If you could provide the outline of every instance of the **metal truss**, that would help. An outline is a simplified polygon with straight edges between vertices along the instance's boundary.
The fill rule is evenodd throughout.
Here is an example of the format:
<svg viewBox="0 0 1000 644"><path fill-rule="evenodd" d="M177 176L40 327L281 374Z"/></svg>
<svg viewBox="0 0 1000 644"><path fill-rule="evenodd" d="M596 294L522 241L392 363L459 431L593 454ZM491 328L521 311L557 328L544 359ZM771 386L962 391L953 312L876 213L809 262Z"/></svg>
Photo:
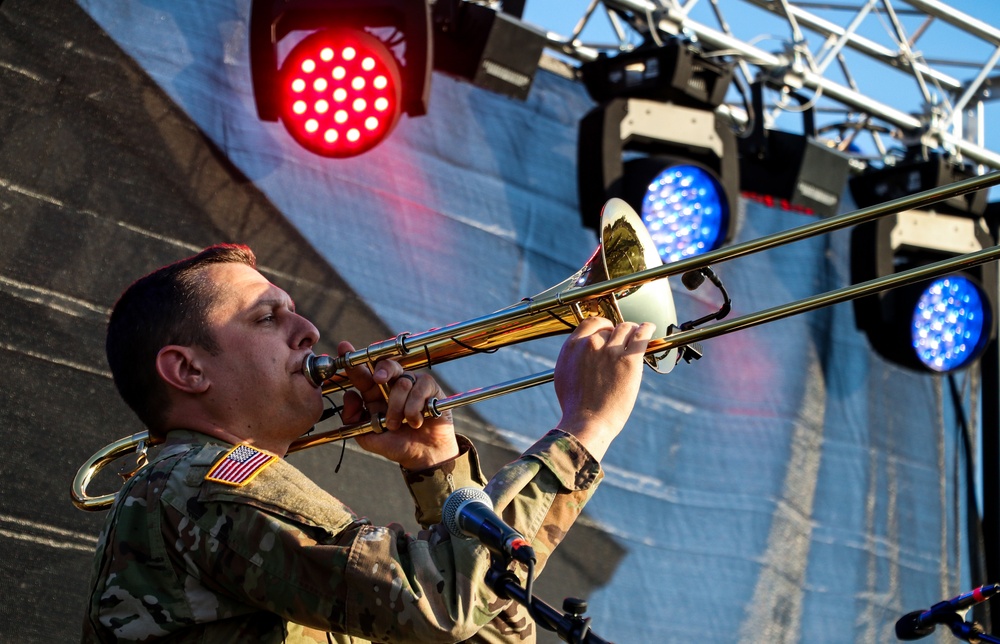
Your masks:
<svg viewBox="0 0 1000 644"><path fill-rule="evenodd" d="M987 108L992 86L1000 83L997 66L1000 55L1000 29L934 0L853 0L841 2L815 2L778 0L592 0L570 36L548 33L549 47L574 61L583 62L669 37L683 37L699 43L706 56L724 57L737 67L734 98L721 108L744 127L751 118L764 118L770 128L779 116L812 108L824 117L820 132L835 146L857 153L859 159L891 164L906 147L923 145L978 164L981 172L989 168L1000 169L1000 154L986 148ZM776 90L763 115L754 115L747 104L745 86L760 79ZM580 40L591 20L606 17L618 42L596 44ZM756 12L781 35L739 33L747 11ZM936 43L946 42L946 57L932 57L923 53L920 46L933 37ZM876 67L875 85L869 88L858 84L860 66ZM900 82L911 91L885 96L886 85ZM790 100L807 94L805 104Z"/></svg>

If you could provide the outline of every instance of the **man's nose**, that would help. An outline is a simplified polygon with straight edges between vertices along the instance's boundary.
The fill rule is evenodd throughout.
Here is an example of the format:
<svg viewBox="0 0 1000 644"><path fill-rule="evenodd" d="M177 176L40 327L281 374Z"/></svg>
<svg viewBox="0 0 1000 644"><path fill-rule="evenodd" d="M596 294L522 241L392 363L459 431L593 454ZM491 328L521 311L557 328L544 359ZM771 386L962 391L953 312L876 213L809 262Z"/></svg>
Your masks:
<svg viewBox="0 0 1000 644"><path fill-rule="evenodd" d="M311 321L297 314L299 324L299 328L297 333L295 345L299 348L308 348L314 346L318 341L320 336L320 332Z"/></svg>

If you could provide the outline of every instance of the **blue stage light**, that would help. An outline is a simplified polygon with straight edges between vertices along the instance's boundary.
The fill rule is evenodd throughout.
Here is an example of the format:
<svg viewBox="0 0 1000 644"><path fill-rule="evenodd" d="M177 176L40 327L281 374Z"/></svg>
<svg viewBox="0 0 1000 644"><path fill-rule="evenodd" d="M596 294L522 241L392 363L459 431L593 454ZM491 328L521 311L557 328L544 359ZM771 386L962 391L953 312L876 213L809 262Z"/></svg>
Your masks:
<svg viewBox="0 0 1000 644"><path fill-rule="evenodd" d="M721 185L711 174L699 167L691 165L675 165L665 169L657 175L649 185L641 207L641 216L664 262L669 263L704 253L720 245L728 225L728 204Z"/></svg>
<svg viewBox="0 0 1000 644"><path fill-rule="evenodd" d="M990 327L990 310L986 305L987 300L978 285L963 276L951 275L934 280L921 294L914 308L911 331L913 346L919 360L932 371L945 372L962 368L980 356L987 341Z"/></svg>
<svg viewBox="0 0 1000 644"><path fill-rule="evenodd" d="M971 368L983 354L996 334L997 263L990 262L854 300L855 323L866 335L873 350L888 361L912 370L941 374ZM930 265L969 252L996 246L991 220L986 217L986 191L980 191L946 199L926 208L900 211L857 226L851 232L851 282L858 284ZM914 146L898 163L878 169L873 168L850 179L850 189L858 208L866 208L921 191L952 185L976 175L977 169L968 162Z"/></svg>

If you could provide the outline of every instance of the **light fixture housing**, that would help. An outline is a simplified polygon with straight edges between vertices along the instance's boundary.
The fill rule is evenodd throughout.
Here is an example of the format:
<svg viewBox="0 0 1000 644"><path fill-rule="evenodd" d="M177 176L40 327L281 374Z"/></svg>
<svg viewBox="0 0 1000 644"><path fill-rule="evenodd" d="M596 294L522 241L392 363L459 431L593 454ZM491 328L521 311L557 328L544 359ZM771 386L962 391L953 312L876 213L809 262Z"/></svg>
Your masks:
<svg viewBox="0 0 1000 644"><path fill-rule="evenodd" d="M849 156L818 140L816 133L814 114L808 100L792 91L789 95L802 103L803 134L764 128L765 108L763 98L764 81L757 81L752 85L753 125L748 135L739 139L740 177L740 189L748 198L793 211L824 217L837 215L850 170Z"/></svg>
<svg viewBox="0 0 1000 644"><path fill-rule="evenodd" d="M601 208L609 198L622 198L638 212L642 211L647 190L657 174L672 166L687 165L695 167L709 176L721 196L716 214L722 219L722 229L712 249L729 242L737 228L735 212L738 205L738 168L736 136L730 127L712 111L675 104L642 99L618 98L596 107L581 120L578 144L578 188L581 219L584 225L593 228L598 225Z"/></svg>
<svg viewBox="0 0 1000 644"><path fill-rule="evenodd" d="M253 0L250 19L250 62L254 96L259 118L266 121L281 120L295 140L314 153L330 157L355 156L375 146L391 132L402 112L414 117L426 114L430 86L432 46L430 7L424 0ZM279 49L287 49L293 33L305 36L279 59ZM342 54L352 48L358 57L346 61ZM321 51L334 51L334 57L326 61L321 58ZM361 69L362 61L375 61L371 69ZM295 91L299 80L306 84L304 90ZM302 66L315 66L317 72L307 72ZM356 78L362 78L364 86L358 89Z"/></svg>
<svg viewBox="0 0 1000 644"><path fill-rule="evenodd" d="M732 69L714 59L706 58L695 44L683 38L669 38L657 47L645 46L613 56L602 54L596 59L580 66L581 78L591 98L599 104L623 97L639 98L713 110L722 104L732 80Z"/></svg>
<svg viewBox="0 0 1000 644"><path fill-rule="evenodd" d="M997 263L990 263L854 300L855 325L865 333L874 351L891 362L918 371L942 373L966 369L978 359L996 333ZM983 217L986 204L985 191L951 198L928 209L902 211L854 228L851 238L851 259L852 281L856 284L992 246L996 244ZM866 173L849 182L857 205L863 208L973 176L973 169L952 162L940 154L918 153L896 166Z"/></svg>
<svg viewBox="0 0 1000 644"><path fill-rule="evenodd" d="M684 39L672 38L659 47L644 48L610 57L602 57L581 66L581 74L590 95L598 104L580 121L578 143L578 196L582 224L596 230L603 204L613 196L624 200L638 212L647 211L647 223L654 237L670 226L681 235L668 234L675 241L686 235L685 230L701 229L700 216L708 214L720 224L715 240L683 241L675 249L660 248L664 260L711 250L728 242L736 231L739 190L739 171L736 136L728 122L716 114L732 78L732 69L716 60L703 57L697 47ZM704 179L703 185L718 199L704 206L692 198L695 192L685 187L674 194L672 221L654 220L646 194L655 178L665 171L672 177L676 166L687 166ZM660 184L656 191L670 193L678 185L669 180ZM676 220L694 214L689 221ZM690 208L677 205L684 201Z"/></svg>
<svg viewBox="0 0 1000 644"><path fill-rule="evenodd" d="M523 4L503 2L503 12L487 5L463 0L436 0L431 11L435 31L434 44L434 69L490 91L523 101L529 94L547 39L545 34L535 27L520 20Z"/></svg>

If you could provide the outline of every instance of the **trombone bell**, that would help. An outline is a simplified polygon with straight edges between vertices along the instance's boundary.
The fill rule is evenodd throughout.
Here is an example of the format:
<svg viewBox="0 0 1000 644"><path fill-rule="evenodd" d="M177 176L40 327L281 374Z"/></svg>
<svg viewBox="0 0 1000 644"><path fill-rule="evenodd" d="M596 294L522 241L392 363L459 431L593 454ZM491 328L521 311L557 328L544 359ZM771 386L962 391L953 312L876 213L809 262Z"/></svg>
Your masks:
<svg viewBox="0 0 1000 644"><path fill-rule="evenodd" d="M612 279L630 275L663 265L656 246L641 219L625 201L613 197L603 207L601 217L601 245L581 270L563 282L540 294L536 299L565 292L577 287L588 286ZM653 337L658 338L668 336L678 323L671 288L666 278L627 288L610 296L582 303L583 306L592 305L589 314L604 316L617 324L624 321L638 323L649 322L657 325ZM672 348L659 354L647 354L644 359L652 367L663 374L671 371L677 362L678 348Z"/></svg>

